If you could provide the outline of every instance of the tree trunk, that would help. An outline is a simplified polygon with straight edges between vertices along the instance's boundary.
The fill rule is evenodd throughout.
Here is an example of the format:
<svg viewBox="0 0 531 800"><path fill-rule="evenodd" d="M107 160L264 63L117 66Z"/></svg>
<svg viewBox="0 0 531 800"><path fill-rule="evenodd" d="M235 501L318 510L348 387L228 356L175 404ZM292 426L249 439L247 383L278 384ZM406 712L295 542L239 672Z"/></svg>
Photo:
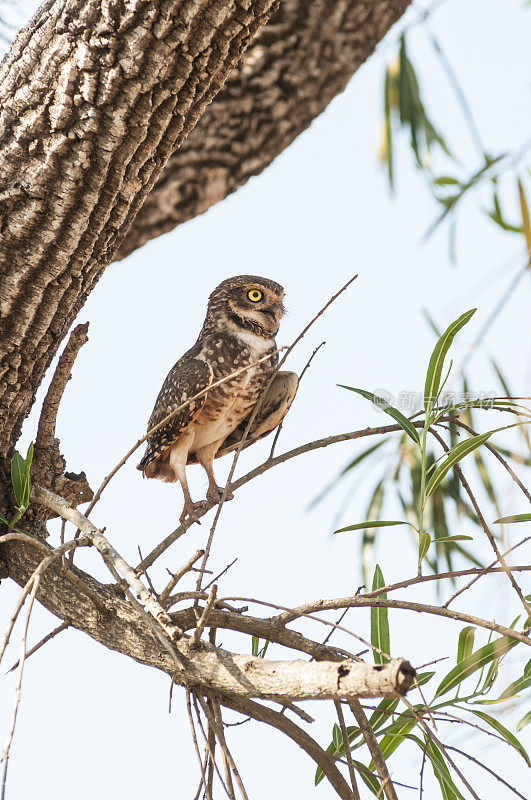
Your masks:
<svg viewBox="0 0 531 800"><path fill-rule="evenodd" d="M115 256L122 258L152 239L205 211L247 182L250 177L259 173L296 138L344 87L355 71L370 55L388 30L404 12L411 0L305 0L283 0L278 10L267 25L260 31L239 63L231 72L225 85L205 112L184 144L173 154L142 207Z"/></svg>

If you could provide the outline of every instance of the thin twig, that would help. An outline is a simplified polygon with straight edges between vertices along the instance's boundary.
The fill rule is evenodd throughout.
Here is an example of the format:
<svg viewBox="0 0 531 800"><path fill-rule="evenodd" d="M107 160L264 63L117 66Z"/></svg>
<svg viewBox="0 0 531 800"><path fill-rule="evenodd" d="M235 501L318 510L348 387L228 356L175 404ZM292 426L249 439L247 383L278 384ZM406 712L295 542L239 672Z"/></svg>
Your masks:
<svg viewBox="0 0 531 800"><path fill-rule="evenodd" d="M21 653L19 661L19 668L18 677L15 689L15 699L12 718L12 722L2 756L4 767L2 781L1 800L5 800L6 782L10 750L14 735L21 695L21 688L25 661L26 659L26 646L29 623L34 602L40 583L41 575L37 574L33 579L27 614L21 640Z"/></svg>
<svg viewBox="0 0 531 800"><path fill-rule="evenodd" d="M327 342L323 341L316 347L308 360L301 373L298 379L298 387L300 387L301 382L306 372L309 368L314 358L318 352ZM283 425L284 420L282 420L278 426L273 440L269 456L269 459L273 458L276 447Z"/></svg>
<svg viewBox="0 0 531 800"><path fill-rule="evenodd" d="M201 719L198 704L201 699L197 693L193 692L192 696L196 713L197 720L205 742L210 762L210 763L215 770L226 794L230 798L228 790L215 760L214 753L215 739L214 737L213 743L205 731ZM212 782L207 779L207 785Z"/></svg>
<svg viewBox="0 0 531 800"><path fill-rule="evenodd" d="M159 596L159 601L162 606L166 607L167 600L175 587L185 574L190 571L193 566L204 553L204 550L201 549L196 551L196 553L173 575L167 585Z"/></svg>
<svg viewBox="0 0 531 800"><path fill-rule="evenodd" d="M208 590L213 583L218 581L220 577L227 573L230 568L235 564L238 559L237 557L231 562L217 575L204 587L204 591Z"/></svg>
<svg viewBox="0 0 531 800"><path fill-rule="evenodd" d="M202 760L198 744L197 739L190 701L190 691L186 688L186 703L188 715L193 741L200 766L201 774L201 778L200 783L196 797L198 797L202 786L205 782L205 775L208 759L206 756L204 762ZM208 789L205 785L205 789L207 796L207 800L213 800L209 793Z"/></svg>
<svg viewBox="0 0 531 800"><path fill-rule="evenodd" d="M361 731L364 737L380 780L384 792L388 800L398 800L395 789L388 770L387 765L374 732L361 706L358 699L348 702Z"/></svg>
<svg viewBox="0 0 531 800"><path fill-rule="evenodd" d="M46 635L35 645L27 652L25 657L27 661L27 659L36 652L42 647L49 641L65 630L69 628L70 624L69 622L63 622ZM9 669L7 674L15 670L19 665L20 661L18 661Z"/></svg>
<svg viewBox="0 0 531 800"><path fill-rule="evenodd" d="M462 593L466 591L478 580L484 575L495 571L500 572L504 571L502 567L493 569L497 562L497 558L489 567L477 571L476 576L464 586L454 593L443 605L446 608ZM517 547L531 539L531 537L526 537L526 538L506 551L503 555L506 556ZM512 567L512 571L520 571L521 567Z"/></svg>
<svg viewBox="0 0 531 800"><path fill-rule="evenodd" d="M350 742L340 701L336 700L334 703L342 735L344 748L351 782L353 796L354 800L360 800L359 790L357 784L354 764L350 747Z"/></svg>
<svg viewBox="0 0 531 800"><path fill-rule="evenodd" d="M207 602L198 622L195 630L189 642L190 649L196 649L198 646L203 632L213 607L216 600L217 586L215 583L211 589Z"/></svg>

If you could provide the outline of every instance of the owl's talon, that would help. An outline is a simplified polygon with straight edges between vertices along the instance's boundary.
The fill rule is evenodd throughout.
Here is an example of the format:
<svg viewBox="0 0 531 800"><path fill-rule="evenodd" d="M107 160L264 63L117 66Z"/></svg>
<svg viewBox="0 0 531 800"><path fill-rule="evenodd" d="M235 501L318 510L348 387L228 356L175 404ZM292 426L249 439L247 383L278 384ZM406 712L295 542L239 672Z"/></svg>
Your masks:
<svg viewBox="0 0 531 800"><path fill-rule="evenodd" d="M204 501L197 502L185 502L184 507L179 519L182 525L188 519L194 523L201 524L200 520L197 514L197 510L206 510Z"/></svg>
<svg viewBox="0 0 531 800"><path fill-rule="evenodd" d="M213 504L218 504L221 500L223 496L224 489L216 485L209 486L207 493L207 501ZM231 500L234 496L232 492L228 491L225 497L225 501Z"/></svg>

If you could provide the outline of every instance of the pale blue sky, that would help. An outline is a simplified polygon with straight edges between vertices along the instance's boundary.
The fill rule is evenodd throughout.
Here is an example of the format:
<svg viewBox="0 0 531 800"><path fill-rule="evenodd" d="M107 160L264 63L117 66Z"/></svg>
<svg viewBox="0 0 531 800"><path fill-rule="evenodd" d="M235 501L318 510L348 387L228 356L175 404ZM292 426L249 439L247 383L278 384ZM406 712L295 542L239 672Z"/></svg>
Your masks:
<svg viewBox="0 0 531 800"><path fill-rule="evenodd" d="M385 176L377 162L385 63L395 54L398 32L395 28L338 99L267 171L213 209L108 268L78 318L90 321L89 342L81 352L61 410L58 433L70 470L85 469L93 488L143 432L162 379L175 361L193 342L201 326L208 294L223 278L243 272L267 276L285 285L288 312L277 341L286 345L348 277L357 271L359 279L311 331L290 358L289 367L300 370L319 341L327 342L306 376L279 441L279 452L308 440L383 421L366 401L335 387L341 382L369 389L420 390L433 339L419 310L426 306L442 327L470 307L479 306L476 316L459 338L456 359L462 356L525 255L520 239L499 232L469 201L460 214L457 268L449 264L446 229L441 229L423 246L419 241L438 211L413 167L406 143L398 149L397 198L390 197ZM168 678L102 648L78 632L68 631L28 662L8 781L8 800L23 800L37 794L59 800L117 796L193 798L199 775L180 691L175 691L173 715L167 715ZM289 605L324 597L351 595L360 583L357 538L330 536L331 522L342 494L338 492L309 514L306 510L309 501L364 444L343 444L292 461L247 486L223 510L209 566L216 572L239 557L220 585L221 595L249 595ZM530 133L529 99L531 15L520 0L447 0L434 15L431 23L460 78L489 151L496 153L522 145ZM182 501L178 488L141 479L133 459L112 482L93 515L126 560L136 563L138 544L145 553L175 527ZM313 790L313 763L274 731L246 725L228 730L230 742L252 800L280 797L331 798L325 782ZM516 394L530 394L529 336L530 280L522 284L486 338L486 350L504 364ZM410 50L427 93L429 110L463 159L471 157L470 141L448 85L419 28L411 33ZM455 653L459 626L397 612L390 615L393 652L417 664ZM379 536L376 556L388 582L415 573L415 554L405 529L390 529ZM507 622L519 613L504 579L487 579L458 606ZM153 577L162 586L166 566L173 570L206 541L207 522L178 541ZM477 354L470 369L476 390L497 388L485 354ZM313 702L307 708L320 719L311 727L320 744L328 745L334 713ZM502 772L525 785L520 758L500 744L495 757ZM406 747L390 762L396 779L411 782L417 754ZM271 447L268 440L242 453L238 475L261 461ZM353 495L345 523L360 521L368 498L363 486ZM503 512L526 510L512 486L501 479ZM506 797L501 786L472 771L481 798ZM32 618L32 643L58 622L39 609ZM350 613L347 624L366 638L369 634L369 612ZM7 617L18 594L14 586L2 583L2 614ZM77 555L78 564L109 580L94 554ZM225 646L248 652L248 640L224 632L219 638ZM13 676L0 682L3 708L12 708ZM191 492L200 498L206 487L202 473L191 469ZM410 594L411 599L435 600L428 587ZM230 458L216 463L220 480L229 471ZM35 434L34 414L24 430L25 443ZM430 772L426 777L428 798L437 797ZM506 199L514 218L517 208L515 192ZM303 625L315 638L327 632ZM273 656L290 657L280 648L270 648ZM399 797L418 796L404 788ZM16 636L10 656L17 658ZM361 649L344 638L345 647Z"/></svg>

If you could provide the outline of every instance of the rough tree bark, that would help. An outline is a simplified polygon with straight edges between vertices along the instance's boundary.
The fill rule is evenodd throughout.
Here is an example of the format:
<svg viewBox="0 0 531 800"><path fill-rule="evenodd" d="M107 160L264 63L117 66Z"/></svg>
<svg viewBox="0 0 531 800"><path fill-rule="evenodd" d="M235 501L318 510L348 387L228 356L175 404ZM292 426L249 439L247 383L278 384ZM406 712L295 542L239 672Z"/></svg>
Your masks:
<svg viewBox="0 0 531 800"><path fill-rule="evenodd" d="M345 86L354 73L372 53L380 40L408 6L410 0L308 0L284 0L270 21L259 33L238 64L231 72L224 86L202 116L186 141L172 156L143 205L115 256L121 259L151 239L202 213L240 187L252 176L261 172L295 139Z"/></svg>

